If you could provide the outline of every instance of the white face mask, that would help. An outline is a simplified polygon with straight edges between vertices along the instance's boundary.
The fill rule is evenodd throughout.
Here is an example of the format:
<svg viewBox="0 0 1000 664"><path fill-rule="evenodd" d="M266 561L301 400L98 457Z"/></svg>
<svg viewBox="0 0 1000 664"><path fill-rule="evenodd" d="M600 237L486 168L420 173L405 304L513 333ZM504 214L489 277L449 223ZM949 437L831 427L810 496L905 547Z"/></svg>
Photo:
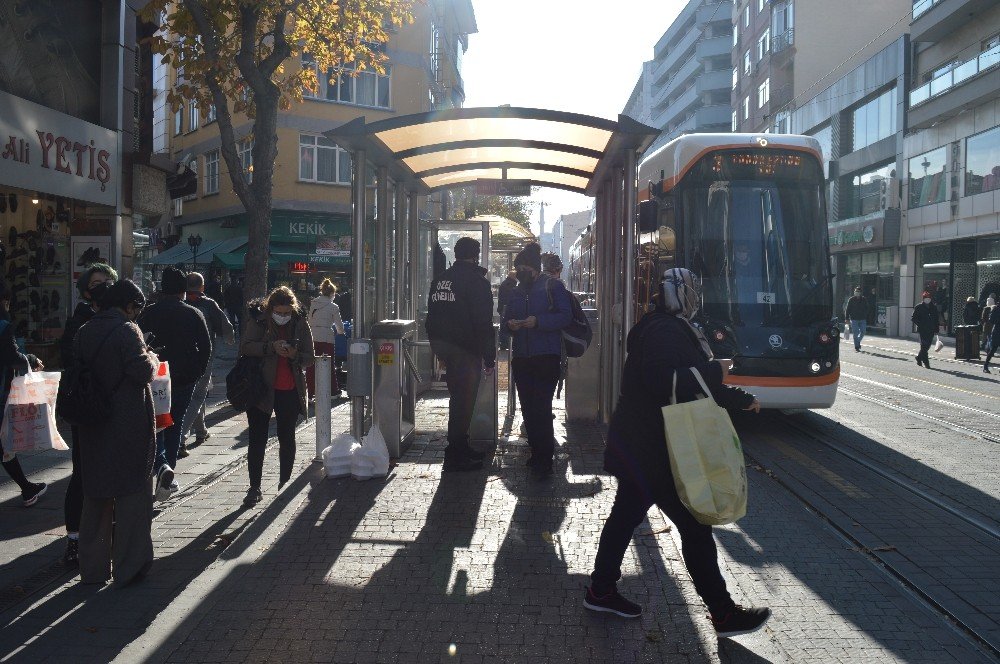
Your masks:
<svg viewBox="0 0 1000 664"><path fill-rule="evenodd" d="M292 315L281 315L277 313L272 313L272 318L275 323L279 325L284 325L291 321Z"/></svg>
<svg viewBox="0 0 1000 664"><path fill-rule="evenodd" d="M923 303L925 304L929 304L931 301L931 299L929 298L923 298Z"/></svg>

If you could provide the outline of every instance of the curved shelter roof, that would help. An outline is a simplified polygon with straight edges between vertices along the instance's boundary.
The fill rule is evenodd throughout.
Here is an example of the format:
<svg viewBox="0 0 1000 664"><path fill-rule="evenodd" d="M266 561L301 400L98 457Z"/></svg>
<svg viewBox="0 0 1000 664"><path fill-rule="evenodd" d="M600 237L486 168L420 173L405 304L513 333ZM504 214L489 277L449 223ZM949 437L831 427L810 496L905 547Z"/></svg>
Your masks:
<svg viewBox="0 0 1000 664"><path fill-rule="evenodd" d="M472 184L481 179L518 181L536 186L552 187L592 195L611 170L622 163L626 148L642 153L660 132L621 114L617 121L574 113L527 108L489 107L450 109L398 117L371 123L360 117L324 134L350 151L364 150L370 163L388 168L392 179L423 193L439 189Z"/></svg>

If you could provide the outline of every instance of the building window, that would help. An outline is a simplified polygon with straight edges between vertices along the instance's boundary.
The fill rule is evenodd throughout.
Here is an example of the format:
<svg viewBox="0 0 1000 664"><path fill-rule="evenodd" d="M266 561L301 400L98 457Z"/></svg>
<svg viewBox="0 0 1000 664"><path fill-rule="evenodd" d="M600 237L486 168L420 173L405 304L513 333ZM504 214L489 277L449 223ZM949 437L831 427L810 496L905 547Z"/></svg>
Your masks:
<svg viewBox="0 0 1000 664"><path fill-rule="evenodd" d="M867 215L879 211L882 207L882 202L886 197L888 187L892 186L891 180L894 175L893 163L882 166L871 170L846 177L843 181L840 211L840 220Z"/></svg>
<svg viewBox="0 0 1000 664"><path fill-rule="evenodd" d="M996 127L985 132L969 137L966 142L966 162L965 195L971 195L1000 189L1000 127Z"/></svg>
<svg viewBox="0 0 1000 664"><path fill-rule="evenodd" d="M761 35L757 42L757 60L760 61L770 50L770 30L768 27Z"/></svg>
<svg viewBox="0 0 1000 664"><path fill-rule="evenodd" d="M733 45L734 49L738 44L738 38L739 40L738 31L738 23L734 23L732 26Z"/></svg>
<svg viewBox="0 0 1000 664"><path fill-rule="evenodd" d="M198 172L198 163L199 159L195 157L188 163L188 167L191 171L197 178ZM197 193L193 193L186 196L181 199L186 201L193 200L197 199Z"/></svg>
<svg viewBox="0 0 1000 664"><path fill-rule="evenodd" d="M921 155L913 157L908 160L908 199L909 209L927 205L946 201L947 177L946 173L947 163L947 150L944 146Z"/></svg>
<svg viewBox="0 0 1000 664"><path fill-rule="evenodd" d="M763 83L758 86L757 95L758 108L763 108L763 106L769 102L770 87L769 84L769 77Z"/></svg>
<svg viewBox="0 0 1000 664"><path fill-rule="evenodd" d="M254 145L254 139L251 137L246 137L237 144L238 154L242 169L247 183L251 183L253 176L253 167L252 152Z"/></svg>
<svg viewBox="0 0 1000 664"><path fill-rule="evenodd" d="M733 111L731 121L731 131L736 132L738 125L737 111Z"/></svg>
<svg viewBox="0 0 1000 664"><path fill-rule="evenodd" d="M742 116L743 120L747 120L749 117L750 100L749 96L744 98L742 105Z"/></svg>
<svg viewBox="0 0 1000 664"><path fill-rule="evenodd" d="M188 131L195 131L199 126L199 112L197 102L192 100L189 105L189 120Z"/></svg>
<svg viewBox="0 0 1000 664"><path fill-rule="evenodd" d="M176 110L174 116L174 135L180 135L183 130L183 108Z"/></svg>
<svg viewBox="0 0 1000 664"><path fill-rule="evenodd" d="M750 19L749 4L744 7L743 14L743 24L744 28L749 28Z"/></svg>
<svg viewBox="0 0 1000 664"><path fill-rule="evenodd" d="M208 124L217 121L217 112L215 104L210 104L208 110L206 114L205 123Z"/></svg>
<svg viewBox="0 0 1000 664"><path fill-rule="evenodd" d="M369 70L363 70L354 75L357 66L353 63L344 66L329 68L324 75L320 75L318 68L310 55L304 54L301 61L303 68L312 69L317 75L318 88L315 92L307 89L303 89L304 97L372 107L390 108L391 69L389 65L385 65L385 74L378 74Z"/></svg>
<svg viewBox="0 0 1000 664"><path fill-rule="evenodd" d="M857 108L853 112L853 122L854 130L852 151L858 150L896 133L896 89L894 88Z"/></svg>
<svg viewBox="0 0 1000 664"><path fill-rule="evenodd" d="M204 194L215 194L219 192L219 170L220 150L215 150L205 154L205 169Z"/></svg>
<svg viewBox="0 0 1000 664"><path fill-rule="evenodd" d="M762 12L764 9L766 2L766 0L757 0L757 9L758 13Z"/></svg>
<svg viewBox="0 0 1000 664"><path fill-rule="evenodd" d="M331 140L325 137L306 134L300 134L300 158L299 179L304 181L331 184L351 184L351 161L350 154L338 146Z"/></svg>
<svg viewBox="0 0 1000 664"><path fill-rule="evenodd" d="M744 74L748 76L751 74L751 53L750 49L747 49L744 54L743 63Z"/></svg>
<svg viewBox="0 0 1000 664"><path fill-rule="evenodd" d="M732 74L732 89L736 89L738 85L739 68L734 66Z"/></svg>

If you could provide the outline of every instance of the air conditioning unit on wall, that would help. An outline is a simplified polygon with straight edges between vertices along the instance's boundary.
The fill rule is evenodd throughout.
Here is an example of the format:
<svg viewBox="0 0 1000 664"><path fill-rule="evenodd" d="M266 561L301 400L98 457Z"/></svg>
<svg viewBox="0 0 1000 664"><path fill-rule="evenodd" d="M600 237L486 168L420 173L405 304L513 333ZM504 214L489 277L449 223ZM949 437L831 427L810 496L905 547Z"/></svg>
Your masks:
<svg viewBox="0 0 1000 664"><path fill-rule="evenodd" d="M881 181L880 192L880 209L884 210L889 209L899 209L900 205L900 191L899 193L900 184L899 179L895 177L890 177Z"/></svg>

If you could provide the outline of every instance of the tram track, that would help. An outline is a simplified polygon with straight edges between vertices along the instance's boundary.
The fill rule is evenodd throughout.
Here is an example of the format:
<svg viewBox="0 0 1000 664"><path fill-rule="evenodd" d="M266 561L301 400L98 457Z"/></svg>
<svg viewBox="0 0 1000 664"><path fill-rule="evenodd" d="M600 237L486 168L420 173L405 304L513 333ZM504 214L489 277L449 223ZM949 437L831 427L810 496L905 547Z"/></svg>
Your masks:
<svg viewBox="0 0 1000 664"><path fill-rule="evenodd" d="M953 631L1000 662L1000 625L993 614L982 610L961 589L952 591L947 577L949 566L935 569L933 557L926 553L936 533L949 532L949 548L956 568L987 570L1000 553L1000 528L922 489L916 482L864 456L847 443L838 444L836 435L822 437L806 424L789 416L774 415L773 420L792 435L790 439L805 440L817 448L808 453L783 441L783 436L768 426L768 435L752 434L753 443L743 447L752 467L775 481L797 501L818 518L852 549L862 554L902 590L944 621ZM881 519L870 513L875 504L877 515L920 514L920 529L904 523L893 535L910 532L895 543L875 526ZM809 481L818 476L821 482Z"/></svg>

